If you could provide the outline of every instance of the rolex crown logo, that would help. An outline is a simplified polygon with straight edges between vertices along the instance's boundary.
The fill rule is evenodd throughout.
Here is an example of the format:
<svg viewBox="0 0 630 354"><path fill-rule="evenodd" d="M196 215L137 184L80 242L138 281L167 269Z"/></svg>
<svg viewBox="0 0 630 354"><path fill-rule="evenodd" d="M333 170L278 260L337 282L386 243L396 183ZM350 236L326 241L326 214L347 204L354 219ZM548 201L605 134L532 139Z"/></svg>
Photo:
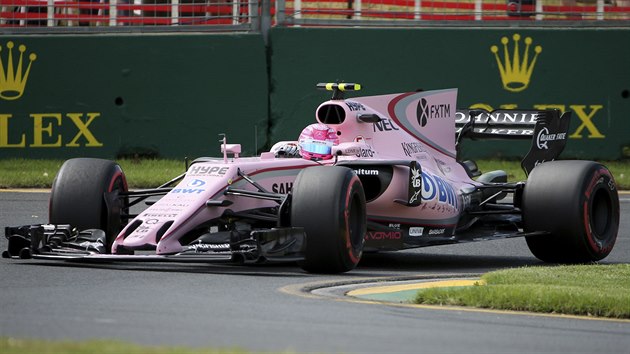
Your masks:
<svg viewBox="0 0 630 354"><path fill-rule="evenodd" d="M511 57L508 48L509 37L504 37L500 40L503 45L503 61L499 55L499 48L495 45L491 46L490 50L494 55L498 65L503 86L507 90L513 92L519 92L524 90L528 87L533 70L538 56L542 51L542 47L539 45L534 48L535 53L530 62L530 48L532 44L532 37L525 38L525 48L523 52L520 51L519 44L521 38L520 34L513 34L514 49Z"/></svg>
<svg viewBox="0 0 630 354"><path fill-rule="evenodd" d="M0 98L6 100L15 100L21 97L24 91L31 67L32 62L36 60L37 56L34 52L28 55L29 62L25 70L24 67L24 54L26 50L26 46L21 44L18 48L19 54L19 58L17 61L17 67L14 66L14 57L13 53L14 43L9 41L4 49L0 44Z"/></svg>

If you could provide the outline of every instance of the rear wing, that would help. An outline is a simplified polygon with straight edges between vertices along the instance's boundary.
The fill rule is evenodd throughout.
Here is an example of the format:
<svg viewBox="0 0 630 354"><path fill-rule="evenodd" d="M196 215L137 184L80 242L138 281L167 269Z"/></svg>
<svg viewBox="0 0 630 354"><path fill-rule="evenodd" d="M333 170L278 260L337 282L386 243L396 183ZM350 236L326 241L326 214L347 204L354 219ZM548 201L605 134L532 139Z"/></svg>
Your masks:
<svg viewBox="0 0 630 354"><path fill-rule="evenodd" d="M456 112L456 141L457 155L459 156L460 145L463 138L477 139L522 139L531 140L532 144L529 151L522 161L521 166L527 175L540 163L554 160L559 156L566 146L568 129L570 124L571 112L565 112L561 115L559 110L507 110L503 109L491 111L461 109Z"/></svg>

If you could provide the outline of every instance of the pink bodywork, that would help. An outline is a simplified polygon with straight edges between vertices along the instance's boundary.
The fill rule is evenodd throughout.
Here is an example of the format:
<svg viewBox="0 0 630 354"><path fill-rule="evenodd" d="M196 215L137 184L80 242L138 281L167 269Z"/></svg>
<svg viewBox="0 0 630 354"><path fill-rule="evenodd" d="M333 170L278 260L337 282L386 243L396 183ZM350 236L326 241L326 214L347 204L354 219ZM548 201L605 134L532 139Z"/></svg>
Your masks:
<svg viewBox="0 0 630 354"><path fill-rule="evenodd" d="M337 131L340 143L332 149L339 158L317 162L298 158L275 158L273 153L264 153L257 157L239 158L232 156L226 160L220 158L193 164L176 187L128 224L117 237L111 251L116 252L118 245L140 249L155 248L157 254L172 254L184 250L178 240L196 226L206 221L220 217L227 208L236 211L248 210L278 205L273 201L222 195L227 186L255 191L255 187L237 175L238 168L270 192L289 193L293 183L301 169L353 160L384 161L416 160L422 171L421 177L418 171L413 171L422 181L421 206L410 207L393 201L408 199L409 167L395 166L390 187L381 195L367 204L368 220L383 222L389 221L428 226L452 226L456 224L463 209L462 190L472 189L477 183L470 179L464 169L455 159L455 124L457 89L361 97L323 102L319 109L336 104L347 115L343 124L327 124ZM357 115L376 114L382 119L380 123L368 123L357 120ZM205 201L227 199L233 202L229 207L207 207ZM142 223L127 235L129 227ZM161 228L163 235L155 242Z"/></svg>

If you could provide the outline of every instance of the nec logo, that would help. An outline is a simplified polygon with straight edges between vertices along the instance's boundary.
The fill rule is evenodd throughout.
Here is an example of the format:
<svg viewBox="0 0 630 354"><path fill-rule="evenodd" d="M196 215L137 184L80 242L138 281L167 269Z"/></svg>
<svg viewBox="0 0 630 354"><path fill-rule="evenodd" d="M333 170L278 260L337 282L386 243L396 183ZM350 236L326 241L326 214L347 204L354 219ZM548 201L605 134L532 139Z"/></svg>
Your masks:
<svg viewBox="0 0 630 354"><path fill-rule="evenodd" d="M450 116L450 105L446 104L433 104L429 105L428 101L422 97L418 104L417 109L417 115L418 123L422 127L426 126L429 119L440 118L445 118Z"/></svg>

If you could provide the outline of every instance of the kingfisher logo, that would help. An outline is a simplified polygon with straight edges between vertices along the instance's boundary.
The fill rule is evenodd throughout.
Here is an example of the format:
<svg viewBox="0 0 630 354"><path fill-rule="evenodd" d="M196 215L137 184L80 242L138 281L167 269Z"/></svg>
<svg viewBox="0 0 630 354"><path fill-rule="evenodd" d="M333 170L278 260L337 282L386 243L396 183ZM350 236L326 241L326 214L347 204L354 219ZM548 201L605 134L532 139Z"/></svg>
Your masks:
<svg viewBox="0 0 630 354"><path fill-rule="evenodd" d="M31 53L27 56L29 61L25 68L25 59L26 45L19 45L17 49L19 53L17 60L13 49L15 46L12 41L8 41L4 48L0 45L0 99L5 100L17 100L23 95L25 88L28 79L32 64L38 56L34 53ZM15 66L17 61L17 67Z"/></svg>
<svg viewBox="0 0 630 354"><path fill-rule="evenodd" d="M418 103L417 110L417 117L418 123L422 127L426 126L429 119L441 118L445 118L450 116L450 105L446 104L429 104L425 98L421 98Z"/></svg>

